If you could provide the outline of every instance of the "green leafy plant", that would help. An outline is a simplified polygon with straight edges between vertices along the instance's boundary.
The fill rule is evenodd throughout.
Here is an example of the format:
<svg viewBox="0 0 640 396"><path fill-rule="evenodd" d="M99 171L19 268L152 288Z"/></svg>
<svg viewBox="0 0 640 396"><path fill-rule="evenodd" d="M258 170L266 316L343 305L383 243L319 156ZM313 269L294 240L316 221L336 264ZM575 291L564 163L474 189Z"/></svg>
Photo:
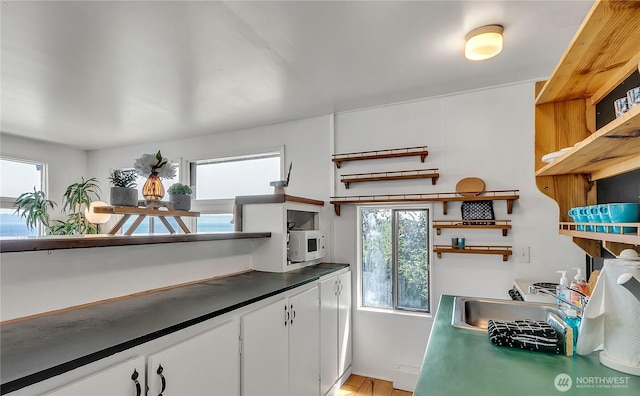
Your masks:
<svg viewBox="0 0 640 396"><path fill-rule="evenodd" d="M136 179L138 174L133 170L123 170L117 169L113 170L108 178L115 187L136 188L137 186Z"/></svg>
<svg viewBox="0 0 640 396"><path fill-rule="evenodd" d="M42 224L45 229L49 229L49 217L48 210L49 208L53 209L57 204L53 201L46 199L45 193L42 191L37 191L34 186L34 191L22 193L16 200L14 206L16 209L14 213L25 219L26 226L31 230L37 229L38 224Z"/></svg>
<svg viewBox="0 0 640 396"><path fill-rule="evenodd" d="M66 221L56 220L54 222L48 229L50 234L55 235L94 234L98 233L98 226L90 223L85 219L82 213L73 213L69 214Z"/></svg>
<svg viewBox="0 0 640 396"><path fill-rule="evenodd" d="M89 206L92 201L92 196L99 201L99 191L101 194L101 190L98 184L98 180L95 178L86 179L82 178L82 182L70 184L63 195L63 211L70 211L69 216L66 222L69 225L61 228L65 230L73 230L72 234L78 234L93 233L97 232L97 228L92 225L84 218L83 213L84 208Z"/></svg>
<svg viewBox="0 0 640 396"><path fill-rule="evenodd" d="M190 195L192 194L192 190L190 186L183 184L179 183L175 183L169 187L167 191L170 195Z"/></svg>

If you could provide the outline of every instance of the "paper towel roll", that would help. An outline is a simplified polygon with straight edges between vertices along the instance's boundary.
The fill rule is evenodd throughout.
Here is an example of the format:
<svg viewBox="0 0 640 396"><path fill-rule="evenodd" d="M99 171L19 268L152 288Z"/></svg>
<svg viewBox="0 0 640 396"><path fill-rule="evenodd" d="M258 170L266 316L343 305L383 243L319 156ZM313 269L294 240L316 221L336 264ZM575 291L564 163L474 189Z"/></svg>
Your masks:
<svg viewBox="0 0 640 396"><path fill-rule="evenodd" d="M602 349L601 362L609 367L632 374L638 375L640 368L640 303L632 293L622 286L617 284L618 277L625 273L631 273L635 278L640 279L640 262L617 259L607 259L588 304L583 315L577 345L576 352L581 355L589 354L595 350Z"/></svg>

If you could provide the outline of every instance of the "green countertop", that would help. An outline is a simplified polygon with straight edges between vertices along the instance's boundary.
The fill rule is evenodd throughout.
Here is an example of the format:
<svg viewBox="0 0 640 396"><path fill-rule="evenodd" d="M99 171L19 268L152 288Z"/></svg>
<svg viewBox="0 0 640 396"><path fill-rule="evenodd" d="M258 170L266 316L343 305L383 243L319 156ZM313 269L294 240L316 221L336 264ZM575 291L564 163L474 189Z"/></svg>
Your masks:
<svg viewBox="0 0 640 396"><path fill-rule="evenodd" d="M610 395L614 396L633 395L640 395L640 377L612 370L599 363L599 351L586 356L575 355L571 357L495 346L490 343L487 334L456 328L451 325L454 297L445 295L441 299L428 342L423 364L413 396L438 395L448 396L463 395L533 395L537 396L556 395ZM562 374L571 381L564 382L567 386L558 385L561 390L556 388L556 377Z"/></svg>

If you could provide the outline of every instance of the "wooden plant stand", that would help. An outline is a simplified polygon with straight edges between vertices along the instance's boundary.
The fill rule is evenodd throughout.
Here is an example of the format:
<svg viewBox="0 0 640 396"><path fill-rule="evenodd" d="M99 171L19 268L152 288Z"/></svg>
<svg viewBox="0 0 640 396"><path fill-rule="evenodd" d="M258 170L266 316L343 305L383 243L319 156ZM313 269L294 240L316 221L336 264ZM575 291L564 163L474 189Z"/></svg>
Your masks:
<svg viewBox="0 0 640 396"><path fill-rule="evenodd" d="M165 217L169 216L174 218L185 234L190 234L191 232L184 222L182 221L181 217L199 217L201 213L197 212L175 210L172 203L167 201L152 201L154 202L139 201L139 207L110 206L96 207L93 209L97 213L120 214L124 215L112 228L108 233L110 235L115 235L132 215L137 215L136 219L126 231L124 235L132 235L133 233L147 216L158 217L163 224L171 234L175 234L176 232Z"/></svg>

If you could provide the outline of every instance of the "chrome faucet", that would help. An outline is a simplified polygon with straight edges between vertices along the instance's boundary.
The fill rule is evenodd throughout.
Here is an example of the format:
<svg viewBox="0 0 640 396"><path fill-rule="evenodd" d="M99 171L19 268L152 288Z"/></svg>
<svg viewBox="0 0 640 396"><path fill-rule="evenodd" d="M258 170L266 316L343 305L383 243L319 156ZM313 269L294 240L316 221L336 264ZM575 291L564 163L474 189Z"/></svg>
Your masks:
<svg viewBox="0 0 640 396"><path fill-rule="evenodd" d="M557 294L550 291L548 289L537 286L529 285L529 294L536 294L539 292L552 296L577 310L580 317L585 308L589 298L590 297L578 290L568 287L567 288L569 291L578 293L580 296L580 304L579 306L568 300L562 297Z"/></svg>

